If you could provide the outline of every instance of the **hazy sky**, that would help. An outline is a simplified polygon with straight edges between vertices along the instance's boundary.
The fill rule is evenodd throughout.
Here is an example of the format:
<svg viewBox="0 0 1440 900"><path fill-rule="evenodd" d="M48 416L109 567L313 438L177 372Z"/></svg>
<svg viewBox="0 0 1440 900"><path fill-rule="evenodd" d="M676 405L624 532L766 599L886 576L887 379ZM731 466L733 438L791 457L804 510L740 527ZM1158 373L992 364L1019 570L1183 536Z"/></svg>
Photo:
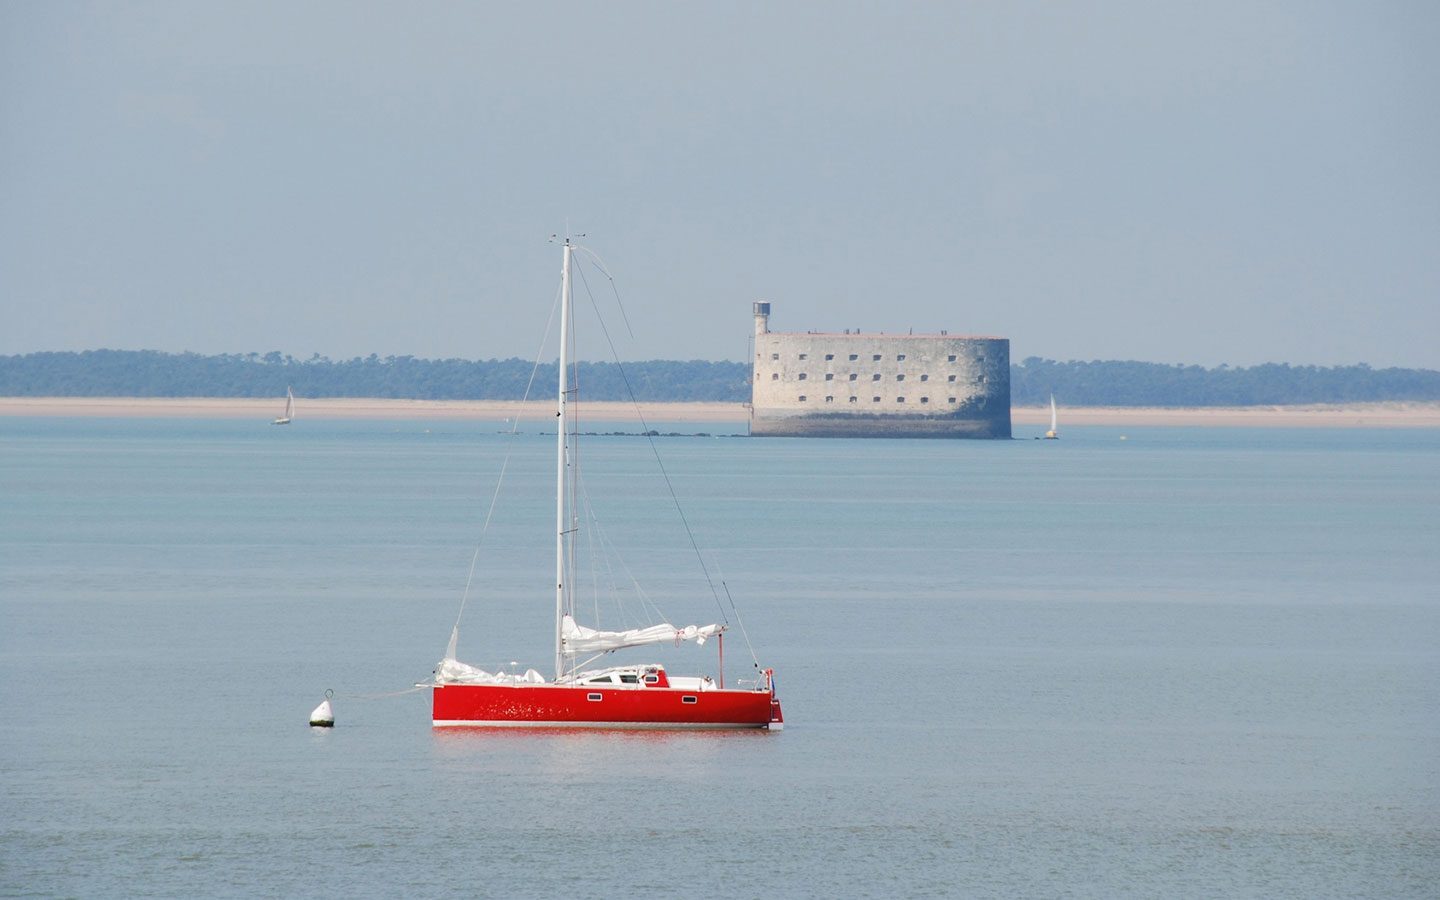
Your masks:
<svg viewBox="0 0 1440 900"><path fill-rule="evenodd" d="M936 330L1009 336L1013 356L1245 365L1263 362L1440 366L1440 2L687 3L0 2L0 353L102 348L481 358L535 355L554 296L559 254L546 238L570 224L610 265L635 331L620 357L745 359L753 299L773 301L775 330Z"/></svg>

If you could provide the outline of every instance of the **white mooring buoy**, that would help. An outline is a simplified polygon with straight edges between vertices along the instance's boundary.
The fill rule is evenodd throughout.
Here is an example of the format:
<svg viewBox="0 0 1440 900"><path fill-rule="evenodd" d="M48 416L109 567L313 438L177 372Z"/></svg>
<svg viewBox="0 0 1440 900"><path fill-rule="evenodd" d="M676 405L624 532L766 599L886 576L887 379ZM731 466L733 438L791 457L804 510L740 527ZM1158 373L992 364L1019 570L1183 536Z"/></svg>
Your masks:
<svg viewBox="0 0 1440 900"><path fill-rule="evenodd" d="M310 715L310 726L315 727L333 727L335 722L333 710L330 700L333 695L333 690L327 689L325 694L326 699L315 708Z"/></svg>

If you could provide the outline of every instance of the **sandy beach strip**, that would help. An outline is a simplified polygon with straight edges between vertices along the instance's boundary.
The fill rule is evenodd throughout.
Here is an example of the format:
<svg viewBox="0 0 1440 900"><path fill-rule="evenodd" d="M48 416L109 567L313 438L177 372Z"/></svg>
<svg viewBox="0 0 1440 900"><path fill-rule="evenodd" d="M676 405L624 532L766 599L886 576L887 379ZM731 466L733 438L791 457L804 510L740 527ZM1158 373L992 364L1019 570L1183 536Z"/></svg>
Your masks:
<svg viewBox="0 0 1440 900"><path fill-rule="evenodd" d="M1059 416L1061 433L1069 426L1097 425L1130 427L1159 426L1440 428L1440 403L1393 402L1368 404L1191 408L1062 407ZM0 397L0 416L144 418L230 418L268 421L281 413L284 400L227 398L158 398ZM302 397L297 400L296 424L306 419L468 420L502 422L516 417L533 421L553 417L553 401L441 401ZM747 406L737 403L641 403L639 409L646 422L681 423L745 423L749 418ZM601 422L635 422L635 405L617 402L585 402L580 409L581 418ZM1049 407L1014 407L1011 421L1017 428L1048 425Z"/></svg>
<svg viewBox="0 0 1440 900"><path fill-rule="evenodd" d="M1058 418L1061 433L1069 425L1141 426L1295 427L1300 428L1440 428L1440 403L1387 402L1360 404L1187 408L1142 407L1090 407L1060 408ZM1017 407L1012 410L1012 425L1048 427L1050 412L1048 407Z"/></svg>
<svg viewBox="0 0 1440 900"><path fill-rule="evenodd" d="M282 413L285 399L221 398L90 398L68 397L38 398L0 397L0 416L146 418L224 418L270 420ZM555 415L554 401L441 401L353 398L296 398L296 425L307 419L369 419L426 421L464 420L501 422L518 417L528 421L548 420ZM637 406L646 422L741 423L748 421L748 408L739 403L642 403ZM636 405L626 402L584 402L579 411L582 421L635 421Z"/></svg>

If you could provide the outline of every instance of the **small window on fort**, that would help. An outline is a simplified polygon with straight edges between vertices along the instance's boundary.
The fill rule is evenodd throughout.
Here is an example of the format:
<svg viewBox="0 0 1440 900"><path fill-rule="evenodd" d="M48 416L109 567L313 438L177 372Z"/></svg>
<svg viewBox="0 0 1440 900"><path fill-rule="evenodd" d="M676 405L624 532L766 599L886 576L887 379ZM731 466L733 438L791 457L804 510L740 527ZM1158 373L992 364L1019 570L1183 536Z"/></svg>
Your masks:
<svg viewBox="0 0 1440 900"><path fill-rule="evenodd" d="M953 363L957 359L956 355L949 355L948 357L948 361Z"/></svg>
<svg viewBox="0 0 1440 900"><path fill-rule="evenodd" d="M955 397L949 397L948 399L948 403L953 404L957 403L957 398Z"/></svg>
<svg viewBox="0 0 1440 900"><path fill-rule="evenodd" d="M926 380L927 382L929 377L928 374L922 374L920 377L920 381L925 382Z"/></svg>
<svg viewBox="0 0 1440 900"><path fill-rule="evenodd" d="M779 357L779 353L772 353L771 357L772 361L778 361Z"/></svg>
<svg viewBox="0 0 1440 900"><path fill-rule="evenodd" d="M976 379L976 384L981 384L985 383L986 379L985 375L979 375Z"/></svg>
<svg viewBox="0 0 1440 900"><path fill-rule="evenodd" d="M855 361L859 358L857 354L849 354L849 360L851 361Z"/></svg>
<svg viewBox="0 0 1440 900"><path fill-rule="evenodd" d="M855 403L858 401L858 397L852 396L848 399L850 403Z"/></svg>
<svg viewBox="0 0 1440 900"><path fill-rule="evenodd" d="M834 354L826 354L824 358L826 361L830 361L834 359Z"/></svg>
<svg viewBox="0 0 1440 900"><path fill-rule="evenodd" d="M872 398L872 402L877 402L875 403L881 402L881 397L879 396L875 396Z"/></svg>
<svg viewBox="0 0 1440 900"><path fill-rule="evenodd" d="M897 357L897 361L903 361L907 358L905 354L898 354Z"/></svg>
<svg viewBox="0 0 1440 900"><path fill-rule="evenodd" d="M807 373L798 373L798 380L807 380Z"/></svg>
<svg viewBox="0 0 1440 900"><path fill-rule="evenodd" d="M800 402L807 402L807 396L805 395L799 395L798 400Z"/></svg>
<svg viewBox="0 0 1440 900"><path fill-rule="evenodd" d="M779 373L772 373L772 381L775 380L779 380Z"/></svg>
<svg viewBox="0 0 1440 900"><path fill-rule="evenodd" d="M825 402L827 403L831 403L835 400L833 396L826 396L825 398Z"/></svg>
<svg viewBox="0 0 1440 900"><path fill-rule="evenodd" d="M929 402L929 398L927 397L921 397L920 399L920 403L923 404L928 404Z"/></svg>
<svg viewBox="0 0 1440 900"><path fill-rule="evenodd" d="M902 405L905 401L905 397L901 396L900 396L896 398L896 402Z"/></svg>
<svg viewBox="0 0 1440 900"><path fill-rule="evenodd" d="M800 353L797 357L801 360L805 360L808 359L808 354L804 353Z"/></svg>
<svg viewBox="0 0 1440 900"><path fill-rule="evenodd" d="M872 358L873 361L877 361L881 360L881 355L879 354L874 354Z"/></svg>
<svg viewBox="0 0 1440 900"><path fill-rule="evenodd" d="M872 376L872 381L880 381L882 376L881 375L877 373Z"/></svg>
<svg viewBox="0 0 1440 900"><path fill-rule="evenodd" d="M952 383L956 381L957 376L952 374L953 375L948 376L948 381Z"/></svg>
<svg viewBox="0 0 1440 900"><path fill-rule="evenodd" d="M853 382L854 381L858 380L858 374L852 372L849 376L849 380Z"/></svg>
<svg viewBox="0 0 1440 900"><path fill-rule="evenodd" d="M833 373L827 373L825 377L825 381L833 381L834 377Z"/></svg>
<svg viewBox="0 0 1440 900"><path fill-rule="evenodd" d="M902 373L897 375L896 378L897 381L904 381L906 376Z"/></svg>

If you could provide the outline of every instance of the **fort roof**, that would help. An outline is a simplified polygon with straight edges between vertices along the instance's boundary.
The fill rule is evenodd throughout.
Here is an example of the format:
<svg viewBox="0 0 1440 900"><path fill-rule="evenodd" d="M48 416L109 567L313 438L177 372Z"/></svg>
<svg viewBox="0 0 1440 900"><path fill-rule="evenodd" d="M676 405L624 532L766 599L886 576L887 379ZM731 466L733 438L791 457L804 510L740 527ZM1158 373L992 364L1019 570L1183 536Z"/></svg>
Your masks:
<svg viewBox="0 0 1440 900"><path fill-rule="evenodd" d="M1001 336L948 333L949 331L917 333L911 332L903 333L850 331L834 332L817 330L804 332L767 331L766 334L777 336L801 336L845 339L849 338L858 339L950 339L973 340L1006 340Z"/></svg>

